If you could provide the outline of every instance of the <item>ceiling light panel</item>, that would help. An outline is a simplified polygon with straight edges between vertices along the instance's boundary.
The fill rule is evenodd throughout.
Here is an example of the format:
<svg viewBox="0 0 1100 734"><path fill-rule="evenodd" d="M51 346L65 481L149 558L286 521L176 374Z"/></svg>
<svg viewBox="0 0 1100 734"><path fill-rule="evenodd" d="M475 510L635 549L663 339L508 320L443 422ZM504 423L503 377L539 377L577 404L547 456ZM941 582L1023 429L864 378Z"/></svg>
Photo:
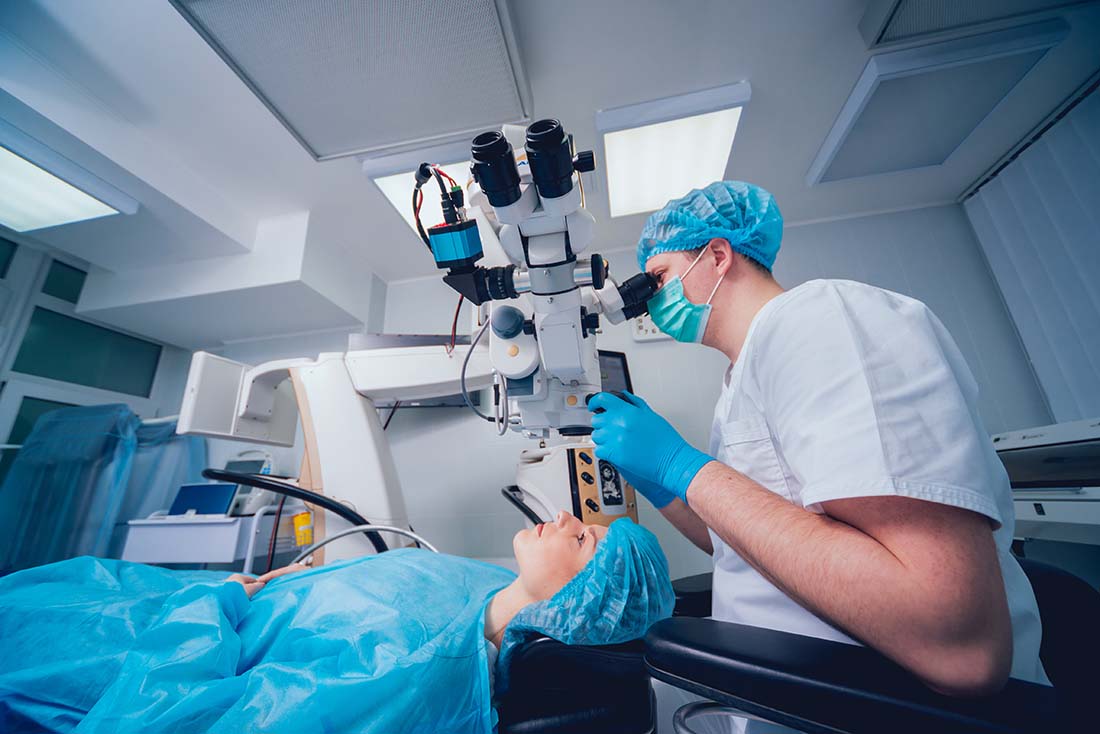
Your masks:
<svg viewBox="0 0 1100 734"><path fill-rule="evenodd" d="M1003 30L872 55L824 141L806 175L807 185L943 165L983 122L994 115L997 108L1047 52L1065 39L1070 29L1065 21L1058 18Z"/></svg>
<svg viewBox="0 0 1100 734"><path fill-rule="evenodd" d="M412 209L412 194L415 187L414 169L400 173L374 178L374 182L406 222L415 234L416 230ZM436 180L431 180L422 187L424 199L420 214L423 227L427 229L443 222L440 191ZM438 166L454 179L459 185L464 187L470 174L470 163L468 161Z"/></svg>
<svg viewBox="0 0 1100 734"><path fill-rule="evenodd" d="M747 80L733 84L596 112L596 128L603 135L605 168L607 173L610 215L616 217L652 211L660 208L670 199L723 178L740 118L742 107L750 101L751 88Z"/></svg>
<svg viewBox="0 0 1100 734"><path fill-rule="evenodd" d="M173 0L172 4L313 157L322 160L356 154L389 151L472 137L481 130L528 119L529 92L505 0L469 0L445 3L432 0Z"/></svg>
<svg viewBox="0 0 1100 734"><path fill-rule="evenodd" d="M0 147L0 223L19 233L117 214L119 211L105 204L4 147Z"/></svg>
<svg viewBox="0 0 1100 734"><path fill-rule="evenodd" d="M657 210L670 200L694 188L699 188L723 178L740 117L741 107L737 107L608 133L604 137L605 154L611 216L616 217Z"/></svg>

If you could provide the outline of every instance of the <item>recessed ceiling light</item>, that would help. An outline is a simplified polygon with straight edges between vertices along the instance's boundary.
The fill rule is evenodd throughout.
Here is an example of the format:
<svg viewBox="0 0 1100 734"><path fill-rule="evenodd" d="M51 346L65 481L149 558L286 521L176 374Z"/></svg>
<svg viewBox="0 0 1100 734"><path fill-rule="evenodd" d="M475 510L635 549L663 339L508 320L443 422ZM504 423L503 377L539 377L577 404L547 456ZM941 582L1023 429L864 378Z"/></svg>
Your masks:
<svg viewBox="0 0 1100 734"><path fill-rule="evenodd" d="M416 229L412 208L412 194L415 187L414 168L405 172L374 178L374 182L415 233ZM422 188L424 195L423 203L420 214L422 224L426 229L443 222L440 191L437 183L433 180L426 183ZM459 185L464 187L470 173L470 162L458 162L438 166L454 179Z"/></svg>
<svg viewBox="0 0 1100 734"><path fill-rule="evenodd" d="M86 194L73 186L5 148L0 147L0 223L18 232L23 232L116 214L117 210Z"/></svg>
<svg viewBox="0 0 1100 734"><path fill-rule="evenodd" d="M139 208L138 202L57 152L0 119L0 224L19 233L122 213L135 214Z"/></svg>
<svg viewBox="0 0 1100 734"><path fill-rule="evenodd" d="M740 117L742 106L748 102L751 92L748 82L741 82L734 85L598 112L596 118L597 128L603 135L611 217L616 217L657 210L669 200L723 178Z"/></svg>

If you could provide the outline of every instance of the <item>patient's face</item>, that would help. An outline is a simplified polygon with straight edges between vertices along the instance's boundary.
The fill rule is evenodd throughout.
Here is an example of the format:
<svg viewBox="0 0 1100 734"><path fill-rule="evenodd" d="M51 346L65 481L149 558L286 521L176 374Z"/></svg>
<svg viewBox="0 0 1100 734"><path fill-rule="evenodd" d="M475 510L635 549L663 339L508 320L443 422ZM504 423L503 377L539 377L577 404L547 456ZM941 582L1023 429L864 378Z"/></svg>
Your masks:
<svg viewBox="0 0 1100 734"><path fill-rule="evenodd" d="M529 593L537 599L549 599L580 571L594 555L599 544L607 536L608 528L600 525L585 525L574 516L562 511L553 523L545 523L530 529L519 531L512 542L520 572L520 581Z"/></svg>

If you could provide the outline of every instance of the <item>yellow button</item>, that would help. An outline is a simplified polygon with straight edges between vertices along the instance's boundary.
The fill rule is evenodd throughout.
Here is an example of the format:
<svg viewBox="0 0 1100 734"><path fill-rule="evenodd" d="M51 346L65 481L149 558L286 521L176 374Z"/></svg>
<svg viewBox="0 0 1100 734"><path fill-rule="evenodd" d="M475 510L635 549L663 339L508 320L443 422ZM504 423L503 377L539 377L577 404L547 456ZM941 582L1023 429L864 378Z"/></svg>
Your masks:
<svg viewBox="0 0 1100 734"><path fill-rule="evenodd" d="M570 395L566 398L566 402L568 406L572 407L577 405L578 401L577 397L574 395Z"/></svg>
<svg viewBox="0 0 1100 734"><path fill-rule="evenodd" d="M510 357L514 357L518 355L519 351L519 347L515 344L509 345L508 353Z"/></svg>

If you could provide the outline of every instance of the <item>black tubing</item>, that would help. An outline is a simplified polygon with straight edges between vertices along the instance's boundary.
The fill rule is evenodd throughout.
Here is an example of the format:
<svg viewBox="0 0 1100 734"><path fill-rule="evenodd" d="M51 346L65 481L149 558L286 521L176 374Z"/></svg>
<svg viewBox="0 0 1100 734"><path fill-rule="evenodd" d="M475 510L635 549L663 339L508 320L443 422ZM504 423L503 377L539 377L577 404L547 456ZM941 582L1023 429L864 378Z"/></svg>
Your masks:
<svg viewBox="0 0 1100 734"><path fill-rule="evenodd" d="M321 494L273 479L267 476L208 468L202 471L202 476L210 480L229 482L266 490L314 504L341 517L353 525L367 525L371 523L352 509ZM388 551L388 546L378 533L371 531L364 531L377 553Z"/></svg>

